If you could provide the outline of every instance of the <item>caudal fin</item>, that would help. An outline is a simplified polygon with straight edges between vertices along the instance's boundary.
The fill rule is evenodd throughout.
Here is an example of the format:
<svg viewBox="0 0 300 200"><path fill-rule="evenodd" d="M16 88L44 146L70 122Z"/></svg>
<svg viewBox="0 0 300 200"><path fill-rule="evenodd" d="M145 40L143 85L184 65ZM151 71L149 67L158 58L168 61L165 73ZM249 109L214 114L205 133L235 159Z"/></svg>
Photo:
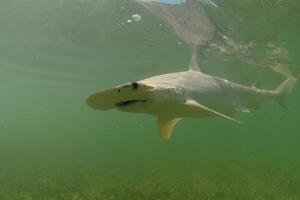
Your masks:
<svg viewBox="0 0 300 200"><path fill-rule="evenodd" d="M276 88L276 90L275 90L278 95L277 94L275 101L276 99L277 103L281 105L282 107L287 108L287 97L289 93L292 89L294 85L297 81L297 79L293 77L290 77L284 81L281 85Z"/></svg>

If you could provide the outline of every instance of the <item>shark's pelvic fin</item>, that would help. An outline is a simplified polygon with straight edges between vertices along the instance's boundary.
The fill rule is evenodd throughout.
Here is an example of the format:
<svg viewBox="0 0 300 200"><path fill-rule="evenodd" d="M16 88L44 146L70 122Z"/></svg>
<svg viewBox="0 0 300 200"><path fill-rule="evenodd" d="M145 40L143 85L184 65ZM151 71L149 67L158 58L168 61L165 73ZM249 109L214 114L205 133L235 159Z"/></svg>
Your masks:
<svg viewBox="0 0 300 200"><path fill-rule="evenodd" d="M230 120L236 122L241 123L243 123L233 118L221 113L209 108L205 106L200 104L194 100L190 99L189 99L185 102L186 104L187 105L193 107L195 109L200 109L201 111L206 113L210 115L217 116Z"/></svg>
<svg viewBox="0 0 300 200"><path fill-rule="evenodd" d="M170 139L172 132L173 128L176 124L178 122L182 119L180 118L162 118L158 117L157 121L157 125L160 135L160 137L167 140Z"/></svg>

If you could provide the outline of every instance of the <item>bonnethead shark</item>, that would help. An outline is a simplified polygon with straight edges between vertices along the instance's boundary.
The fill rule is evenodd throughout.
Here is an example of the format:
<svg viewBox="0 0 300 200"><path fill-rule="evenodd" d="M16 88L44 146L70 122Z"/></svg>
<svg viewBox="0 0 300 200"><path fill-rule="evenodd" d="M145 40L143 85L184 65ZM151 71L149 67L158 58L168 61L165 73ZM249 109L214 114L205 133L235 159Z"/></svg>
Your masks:
<svg viewBox="0 0 300 200"><path fill-rule="evenodd" d="M134 81L111 88L91 95L86 99L86 103L94 109L102 110L117 109L124 112L137 113L144 113L152 115L157 118L157 125L160 135L164 139L169 139L175 124L184 118L220 117L231 121L241 123L233 117L237 111L243 111L250 109L259 109L263 103L274 100L282 106L286 108L286 97L291 90L297 79L292 77L288 78L274 90L267 90L252 86L250 87L235 83L219 77L206 74L200 71L194 57L192 57L191 65L187 71L164 74L137 81Z"/></svg>
<svg viewBox="0 0 300 200"><path fill-rule="evenodd" d="M157 125L160 135L164 139L170 139L174 125L184 118L220 117L231 121L241 123L233 117L239 111L247 111L253 109L259 109L263 103L274 100L282 106L286 108L286 97L298 79L291 77L288 78L274 90L267 90L252 86L248 87L240 84L229 81L220 77L209 75L201 71L197 62L197 50L196 46L214 41L214 35L217 30L209 20L201 5L195 1L189 0L185 1L177 0L136 0L142 5L148 9L155 15L159 17L168 24L172 31L179 37L183 39L191 47L192 53L190 65L187 71L164 74L137 81L134 81L111 88L91 95L86 99L86 103L95 109L102 110L117 109L124 112L139 113L144 113L152 115L157 118ZM207 3L212 2L211 0L202 0Z"/></svg>

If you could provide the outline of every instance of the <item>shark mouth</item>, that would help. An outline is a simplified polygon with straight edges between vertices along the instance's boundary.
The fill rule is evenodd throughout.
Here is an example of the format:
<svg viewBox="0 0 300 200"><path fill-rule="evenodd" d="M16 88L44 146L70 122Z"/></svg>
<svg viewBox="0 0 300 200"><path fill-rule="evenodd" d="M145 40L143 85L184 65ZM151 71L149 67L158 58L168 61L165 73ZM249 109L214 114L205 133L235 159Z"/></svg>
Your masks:
<svg viewBox="0 0 300 200"><path fill-rule="evenodd" d="M118 107L124 107L129 106L135 104L139 102L146 102L146 100L142 100L134 99L133 100L129 100L116 103L115 105Z"/></svg>

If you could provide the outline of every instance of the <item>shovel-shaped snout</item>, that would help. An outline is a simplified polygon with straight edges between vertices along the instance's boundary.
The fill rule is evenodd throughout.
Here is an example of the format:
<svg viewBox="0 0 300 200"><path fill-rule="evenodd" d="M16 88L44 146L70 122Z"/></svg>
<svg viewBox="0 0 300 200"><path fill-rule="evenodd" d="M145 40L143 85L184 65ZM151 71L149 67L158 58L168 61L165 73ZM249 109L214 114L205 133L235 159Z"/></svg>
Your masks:
<svg viewBox="0 0 300 200"><path fill-rule="evenodd" d="M105 110L116 108L124 108L138 103L142 103L147 101L147 94L151 91L152 87L138 82L131 82L126 84L122 85L96 93L91 95L86 98L86 103L94 109Z"/></svg>

